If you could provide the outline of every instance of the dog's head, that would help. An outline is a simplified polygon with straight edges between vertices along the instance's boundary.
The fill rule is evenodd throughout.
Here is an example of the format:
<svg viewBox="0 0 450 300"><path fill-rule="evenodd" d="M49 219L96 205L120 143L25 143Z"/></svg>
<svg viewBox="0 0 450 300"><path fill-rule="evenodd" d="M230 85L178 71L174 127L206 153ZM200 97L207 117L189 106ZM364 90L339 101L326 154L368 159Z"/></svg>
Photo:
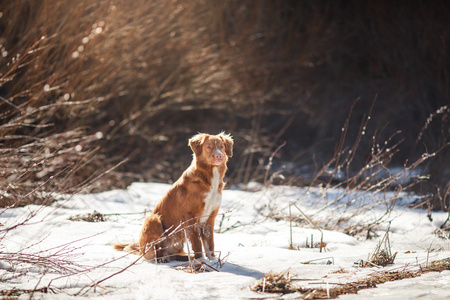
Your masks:
<svg viewBox="0 0 450 300"><path fill-rule="evenodd" d="M189 140L189 145L194 153L195 157L204 161L212 165L218 166L227 162L229 157L232 157L233 153L233 141L232 136L223 132L217 135L212 135L201 133L194 136Z"/></svg>

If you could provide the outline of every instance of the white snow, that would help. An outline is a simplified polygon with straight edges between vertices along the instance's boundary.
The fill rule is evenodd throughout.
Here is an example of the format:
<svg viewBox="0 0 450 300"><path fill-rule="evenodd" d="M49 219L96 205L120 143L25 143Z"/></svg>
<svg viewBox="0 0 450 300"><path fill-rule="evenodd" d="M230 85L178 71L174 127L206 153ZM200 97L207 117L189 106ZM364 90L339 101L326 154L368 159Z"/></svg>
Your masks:
<svg viewBox="0 0 450 300"><path fill-rule="evenodd" d="M250 287L267 272L290 272L296 284L308 287L324 286L354 281L378 272L392 270L415 270L431 261L450 257L450 243L448 237L438 237L434 232L447 218L447 213L432 212L432 222L424 210L412 210L401 205L414 201L414 195L401 194L392 211L385 213L395 195L390 192L378 194L314 188L305 189L285 186L276 186L254 192L223 190L222 205L215 226L215 247L223 265L213 264L221 271L191 274L179 269L188 263L174 262L163 264L140 260L135 263L137 256L115 251L111 245L117 242L137 241L143 221L170 186L165 184L147 183L135 183L125 190L115 190L102 193L64 197L50 207L30 206L6 210L0 216L0 231L30 219L4 235L0 245L0 289L32 289L48 286L57 294L33 294L36 299L73 299L85 297L103 299L215 299L278 298L282 295L252 293ZM432 299L450 297L450 270L439 273L429 273L415 278L381 284L377 288L364 290L355 295L344 295L338 299ZM322 230L326 251L320 253L318 248L305 248L306 241L310 241L312 236L315 243L320 241L321 232L308 223L293 223L292 242L300 250L290 250L289 203L293 203L316 224L329 227L340 219L349 218L349 222L336 225L334 230ZM359 268L355 263L360 260L366 260L383 236L389 225L392 252L398 252L394 265L381 268ZM380 219L381 227L374 229L379 237L367 240L364 235L353 237L340 232L344 224L366 224ZM43 266L4 259L6 252L15 253L47 255L49 259ZM69 217L79 214L91 213L95 210L108 215L109 220L95 223L69 221ZM81 271L74 275L50 268L52 260L56 265L71 262L64 267ZM299 210L291 205L292 217L304 218ZM108 277L94 288L89 286ZM283 295L283 298L298 297L298 295ZM385 204L377 205L385 200Z"/></svg>

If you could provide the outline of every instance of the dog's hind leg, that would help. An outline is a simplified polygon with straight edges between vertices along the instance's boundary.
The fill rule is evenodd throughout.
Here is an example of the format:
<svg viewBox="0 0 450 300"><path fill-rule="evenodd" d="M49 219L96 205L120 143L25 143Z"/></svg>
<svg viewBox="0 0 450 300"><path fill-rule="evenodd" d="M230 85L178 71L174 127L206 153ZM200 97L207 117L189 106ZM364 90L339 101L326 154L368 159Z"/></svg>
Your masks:
<svg viewBox="0 0 450 300"><path fill-rule="evenodd" d="M140 234L139 243L139 253L140 255L144 254L144 258L148 260L152 260L156 258L160 258L161 254L157 253L161 251L158 250L160 246L158 240L162 237L164 232L160 216L159 214L152 214L144 220L144 224Z"/></svg>

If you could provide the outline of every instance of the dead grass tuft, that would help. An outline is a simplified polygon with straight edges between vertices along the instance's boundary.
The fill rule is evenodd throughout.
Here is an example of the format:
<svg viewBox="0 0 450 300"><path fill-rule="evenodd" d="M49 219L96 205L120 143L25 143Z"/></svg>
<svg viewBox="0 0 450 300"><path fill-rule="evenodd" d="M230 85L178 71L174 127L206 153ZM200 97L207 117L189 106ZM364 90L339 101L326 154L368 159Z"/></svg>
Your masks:
<svg viewBox="0 0 450 300"><path fill-rule="evenodd" d="M96 211L92 212L94 213L79 214L74 216L69 217L69 220L72 221L76 221L95 222L104 222L109 220L109 217L100 213Z"/></svg>
<svg viewBox="0 0 450 300"><path fill-rule="evenodd" d="M19 299L22 295L27 295L32 299L34 294L36 293L40 293L44 294L51 293L56 294L52 289L47 287L46 287L35 289L31 290L23 289L18 289L14 288L9 290L0 290L0 295L3 296L3 299Z"/></svg>
<svg viewBox="0 0 450 300"><path fill-rule="evenodd" d="M251 289L256 292L269 293L283 293L281 294L291 293L295 292L297 288L293 284L289 272L278 273L268 272L264 277L260 279L253 285Z"/></svg>
<svg viewBox="0 0 450 300"><path fill-rule="evenodd" d="M384 267L388 265L393 264L396 256L398 252L392 253L391 246L389 238L389 232L390 224L387 229L385 234L373 252L369 257L369 259L365 262L361 260L359 264L361 268L362 267L374 267L372 266Z"/></svg>
<svg viewBox="0 0 450 300"><path fill-rule="evenodd" d="M176 267L177 270L181 270L187 273L195 274L213 272L220 272L218 269L203 260L199 261L192 259L194 260L188 264L190 265L186 266L180 266Z"/></svg>

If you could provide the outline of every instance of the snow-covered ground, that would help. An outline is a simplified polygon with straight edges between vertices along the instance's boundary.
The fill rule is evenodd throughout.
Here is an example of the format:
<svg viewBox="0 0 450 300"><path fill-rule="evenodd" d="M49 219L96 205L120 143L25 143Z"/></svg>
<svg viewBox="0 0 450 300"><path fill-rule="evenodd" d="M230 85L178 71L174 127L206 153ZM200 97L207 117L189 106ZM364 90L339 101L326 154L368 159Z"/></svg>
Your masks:
<svg viewBox="0 0 450 300"><path fill-rule="evenodd" d="M3 229L20 223L31 216L30 221L7 232L0 243L0 290L14 289L33 289L49 286L54 293L34 293L35 298L53 299L86 297L104 299L214 299L279 298L281 295L261 294L251 291L251 286L267 272L290 272L296 284L308 287L332 285L354 281L381 271L396 270L417 270L419 264L450 257L450 243L448 237L438 237L434 232L447 218L447 213L433 213L430 220L426 211L408 209L402 206L414 199L413 195L402 194L391 213L385 214L393 196L388 193L381 195L354 193L338 190L305 189L279 186L252 192L224 190L220 217L216 218L215 235L216 249L223 265L213 264L219 271L192 274L179 269L188 263L175 262L159 264L142 260L135 263L137 256L115 251L112 247L113 243L137 240L144 217L144 211L148 214L170 186L152 183L134 183L126 190L115 190L98 194L80 195L62 199L49 207L30 206L6 210L0 216ZM416 278L386 283L372 289L362 290L356 295L344 295L338 299L441 299L450 297L450 270L439 273L428 273ZM361 236L353 237L336 230L322 230L326 251L320 253L318 248L305 248L306 240L320 242L321 232L305 222L300 226L294 221L292 231L292 242L299 250L289 250L290 239L289 202L297 205L291 207L292 216L303 218L298 207L316 224L337 224L339 219L344 220L339 226L343 227L351 223L367 224L381 219L377 237L367 240ZM394 264L383 268L359 268L355 262L367 259L379 242L390 223L391 250L398 253ZM108 216L105 222L79 222L68 220L73 216L92 212L95 210ZM41 266L17 262L33 258L32 254L49 257ZM24 259L5 260L6 253L22 252ZM283 298L299 297L296 293ZM383 199L387 199L386 204L378 205ZM71 271L77 270L77 275L71 275ZM66 273L62 272L62 267L67 267Z"/></svg>

